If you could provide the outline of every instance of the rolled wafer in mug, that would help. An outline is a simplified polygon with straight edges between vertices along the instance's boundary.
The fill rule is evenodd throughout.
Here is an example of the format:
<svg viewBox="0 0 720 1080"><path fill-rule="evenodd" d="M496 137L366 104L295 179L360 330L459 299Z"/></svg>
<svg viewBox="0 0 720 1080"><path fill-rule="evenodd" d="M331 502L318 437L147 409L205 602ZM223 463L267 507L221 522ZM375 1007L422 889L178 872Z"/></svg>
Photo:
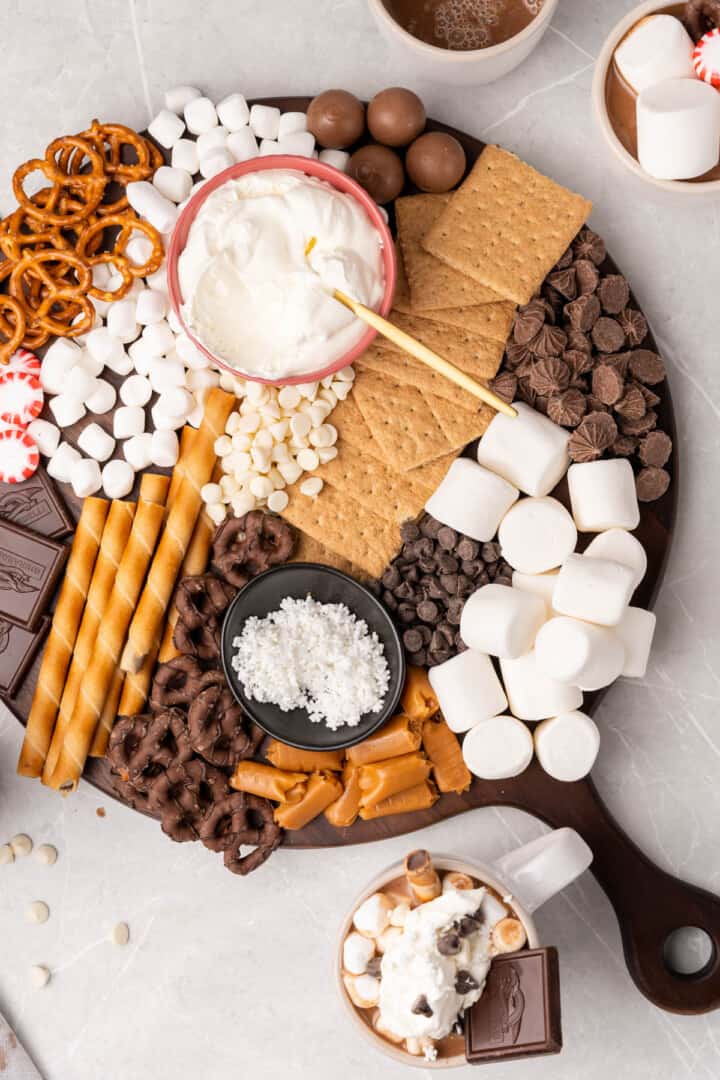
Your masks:
<svg viewBox="0 0 720 1080"><path fill-rule="evenodd" d="M114 673L109 691L99 720L93 738L88 757L101 758L105 756L110 736L116 720L119 715L119 703L125 679L124 673L118 668Z"/></svg>
<svg viewBox="0 0 720 1080"><path fill-rule="evenodd" d="M65 679L77 636L109 506L109 501L96 498L86 498L83 504L65 574L43 658L17 766L19 775L41 777L47 753L50 746Z"/></svg>
<svg viewBox="0 0 720 1080"><path fill-rule="evenodd" d="M313 773L309 778L306 789L299 799L289 799L276 807L274 814L275 822L283 828L290 830L296 830L302 828L319 815L342 794L342 786L337 776L328 771Z"/></svg>
<svg viewBox="0 0 720 1080"><path fill-rule="evenodd" d="M229 781L231 788L280 802L284 801L288 796L289 792L305 784L307 780L307 774L300 772L293 772L277 769L272 766L257 762L249 761L240 761Z"/></svg>
<svg viewBox="0 0 720 1080"><path fill-rule="evenodd" d="M424 849L418 849L405 856L404 865L406 879L414 897L419 903L424 903L434 899L442 893L442 882L434 866L429 852Z"/></svg>
<svg viewBox="0 0 720 1080"><path fill-rule="evenodd" d="M111 595L98 631L92 661L83 681L73 714L67 729L58 763L49 784L56 789L74 790L82 773L89 750L112 684L129 624L136 607L148 566L151 560L163 522L165 511L164 505L141 500L138 504L129 540L120 563Z"/></svg>
<svg viewBox="0 0 720 1080"><path fill-rule="evenodd" d="M138 671L153 646L163 624L174 586L202 507L201 488L210 480L216 460L214 445L217 438L224 432L226 420L235 404L236 397L214 387L207 395L203 419L194 437L184 465L183 481L171 508L160 542L151 564L138 606L131 623L121 665L124 671Z"/></svg>
<svg viewBox="0 0 720 1080"><path fill-rule="evenodd" d="M90 664L98 629L109 600L119 564L128 539L136 507L134 502L114 500L111 504L106 518L99 549L88 590L85 606L62 696L52 741L46 759L43 772L43 782L48 782L57 764L66 730L73 713L80 687Z"/></svg>

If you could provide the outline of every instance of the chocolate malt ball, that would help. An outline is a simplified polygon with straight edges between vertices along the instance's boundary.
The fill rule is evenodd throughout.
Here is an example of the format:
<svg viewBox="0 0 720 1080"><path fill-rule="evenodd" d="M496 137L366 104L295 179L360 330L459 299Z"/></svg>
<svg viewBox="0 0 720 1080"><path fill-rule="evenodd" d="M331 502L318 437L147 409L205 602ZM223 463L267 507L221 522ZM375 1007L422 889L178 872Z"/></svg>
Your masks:
<svg viewBox="0 0 720 1080"><path fill-rule="evenodd" d="M406 158L406 167L410 178L421 191L432 193L447 192L456 186L463 176L466 166L465 152L459 141L452 136L442 132L429 132L416 139L409 148Z"/></svg>
<svg viewBox="0 0 720 1080"><path fill-rule="evenodd" d="M393 87L381 91L373 98L368 107L367 120L370 133L376 141L387 146L398 147L409 145L425 128L426 114L422 101L413 91L400 87Z"/></svg>
<svg viewBox="0 0 720 1080"><path fill-rule="evenodd" d="M358 182L378 204L385 204L395 199L401 192L404 186L405 178L403 166L399 156L389 148L376 144L370 144L359 149L352 155L348 164L348 174Z"/></svg>
<svg viewBox="0 0 720 1080"><path fill-rule="evenodd" d="M344 90L334 89L323 92L312 100L307 112L307 126L321 147L328 149L344 149L354 144L363 135L365 128L365 110L363 104L352 94Z"/></svg>

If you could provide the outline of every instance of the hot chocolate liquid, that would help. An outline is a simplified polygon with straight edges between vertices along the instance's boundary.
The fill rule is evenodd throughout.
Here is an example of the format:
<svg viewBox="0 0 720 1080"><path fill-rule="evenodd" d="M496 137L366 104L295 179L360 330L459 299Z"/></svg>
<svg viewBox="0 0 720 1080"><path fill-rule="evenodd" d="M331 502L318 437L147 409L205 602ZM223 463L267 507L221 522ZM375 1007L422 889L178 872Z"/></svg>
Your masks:
<svg viewBox="0 0 720 1080"><path fill-rule="evenodd" d="M428 44L446 49L464 51L486 48L508 40L526 28L543 7L543 0L383 0L384 5L392 17L409 33Z"/></svg>

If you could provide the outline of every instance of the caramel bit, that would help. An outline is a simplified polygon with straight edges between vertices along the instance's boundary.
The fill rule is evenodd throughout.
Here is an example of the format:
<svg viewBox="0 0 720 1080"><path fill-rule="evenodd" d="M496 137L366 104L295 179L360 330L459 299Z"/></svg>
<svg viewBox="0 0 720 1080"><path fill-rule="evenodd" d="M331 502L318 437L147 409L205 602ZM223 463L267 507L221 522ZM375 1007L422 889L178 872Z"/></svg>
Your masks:
<svg viewBox="0 0 720 1080"><path fill-rule="evenodd" d="M518 345L527 345L539 332L544 325L546 313L542 300L538 298L519 308L516 314L513 331L513 340Z"/></svg>
<svg viewBox="0 0 720 1080"><path fill-rule="evenodd" d="M510 403L514 400L517 390L517 376L510 371L501 371L496 377L489 382L489 388L499 397L505 402Z"/></svg>
<svg viewBox="0 0 720 1080"><path fill-rule="evenodd" d="M641 470L636 479L636 484L638 499L642 502L652 502L664 495L670 485L670 474L664 469L651 466Z"/></svg>
<svg viewBox="0 0 720 1080"><path fill-rule="evenodd" d="M659 355L647 349L637 349L632 352L629 363L630 371L633 377L640 382L651 386L662 382L666 375L664 363Z"/></svg>
<svg viewBox="0 0 720 1080"><path fill-rule="evenodd" d="M557 270L549 274L546 281L551 286L567 300L574 300L578 294L576 272L574 267L568 266L567 268Z"/></svg>
<svg viewBox="0 0 720 1080"><path fill-rule="evenodd" d="M601 457L602 453L611 446L617 436L617 425L608 413L593 412L584 418L569 440L568 449L570 456L574 462L587 462L596 460Z"/></svg>
<svg viewBox="0 0 720 1080"><path fill-rule="evenodd" d="M529 377L530 385L535 392L542 396L548 396L560 393L567 388L570 380L570 371L566 364L560 359L543 359L538 361Z"/></svg>
<svg viewBox="0 0 720 1080"><path fill-rule="evenodd" d="M104 808L105 807L98 807L96 810L96 816L100 818L105 818L106 816L106 812Z"/></svg>
<svg viewBox="0 0 720 1080"><path fill-rule="evenodd" d="M640 345L647 335L648 331L648 325L646 319L640 311L631 308L627 308L616 317L624 332L629 345L635 347Z"/></svg>
<svg viewBox="0 0 720 1080"><path fill-rule="evenodd" d="M550 396L548 403L547 415L555 423L563 427L575 428L581 421L586 409L586 397L579 390L570 388L563 393Z"/></svg>
<svg viewBox="0 0 720 1080"><path fill-rule="evenodd" d="M647 409L647 404L641 390L636 386L630 386L626 391L624 395L615 405L615 411L623 417L629 420L638 420L645 416Z"/></svg>
<svg viewBox="0 0 720 1080"><path fill-rule="evenodd" d="M624 380L621 374L610 365L600 364L592 373L592 392L602 402L607 405L615 405L622 398L624 387ZM644 398L643 400L643 411L644 409Z"/></svg>
<svg viewBox="0 0 720 1080"><path fill-rule="evenodd" d="M579 259L575 264L575 273L577 288L577 292L580 296L592 294L597 290L600 279L599 271L593 262L587 259Z"/></svg>
<svg viewBox="0 0 720 1080"><path fill-rule="evenodd" d="M567 335L560 329L546 323L531 343L531 348L536 355L541 358L557 357L562 353L567 343Z"/></svg>
<svg viewBox="0 0 720 1080"><path fill-rule="evenodd" d="M580 231L573 244L573 250L576 258L581 259L588 259L597 266L600 266L606 258L606 251L605 244L601 237L588 227L584 227Z"/></svg>
<svg viewBox="0 0 720 1080"><path fill-rule="evenodd" d="M660 468L666 464L672 452L672 441L668 435L661 431L652 431L640 442L639 451L639 457L643 465Z"/></svg>

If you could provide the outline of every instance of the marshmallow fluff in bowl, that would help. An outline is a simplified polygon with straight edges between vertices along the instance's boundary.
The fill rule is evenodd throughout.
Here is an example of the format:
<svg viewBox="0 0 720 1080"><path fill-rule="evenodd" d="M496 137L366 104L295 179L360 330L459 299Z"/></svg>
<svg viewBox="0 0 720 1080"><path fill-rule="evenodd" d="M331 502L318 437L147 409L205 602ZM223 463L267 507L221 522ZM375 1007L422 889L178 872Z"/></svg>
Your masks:
<svg viewBox="0 0 720 1080"><path fill-rule="evenodd" d="M366 327L329 294L336 288L374 309L380 305L385 286L381 236L357 200L325 181L290 169L272 169L227 180L205 200L190 228L186 245L178 260L179 285L183 297L182 316L190 332L220 360L236 370L272 380L302 375L325 368L354 347L366 332ZM306 255L311 239L317 240Z"/></svg>

